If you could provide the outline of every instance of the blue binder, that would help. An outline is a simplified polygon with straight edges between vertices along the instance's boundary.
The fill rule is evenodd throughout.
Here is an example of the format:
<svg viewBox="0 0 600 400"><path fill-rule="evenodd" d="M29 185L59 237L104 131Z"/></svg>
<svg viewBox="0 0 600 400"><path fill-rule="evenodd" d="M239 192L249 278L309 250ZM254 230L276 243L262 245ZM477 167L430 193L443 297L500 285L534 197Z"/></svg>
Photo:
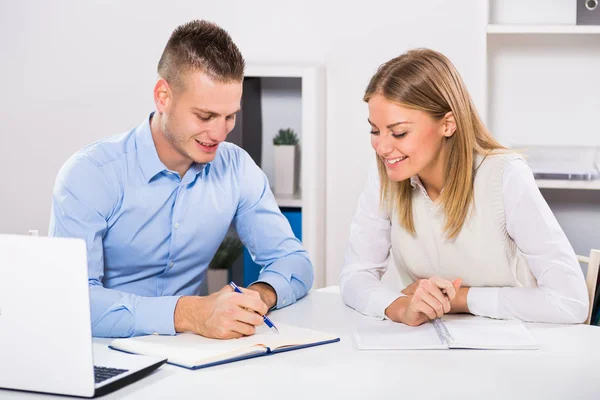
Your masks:
<svg viewBox="0 0 600 400"><path fill-rule="evenodd" d="M261 266L254 262L248 250L244 246L243 261L243 272L244 276L243 283L246 287L258 279L261 268ZM301 208L281 208L282 213L288 220L295 236L298 240L302 241L302 215Z"/></svg>

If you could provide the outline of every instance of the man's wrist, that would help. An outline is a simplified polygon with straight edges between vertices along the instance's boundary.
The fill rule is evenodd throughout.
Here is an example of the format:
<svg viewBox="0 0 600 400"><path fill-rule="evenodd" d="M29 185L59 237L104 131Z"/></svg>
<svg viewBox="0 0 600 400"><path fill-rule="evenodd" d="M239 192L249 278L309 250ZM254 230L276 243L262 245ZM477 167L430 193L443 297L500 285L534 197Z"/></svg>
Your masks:
<svg viewBox="0 0 600 400"><path fill-rule="evenodd" d="M265 282L256 282L249 286L248 289L258 292L260 296L262 301L266 304L269 309L273 308L277 303L277 294L275 290L272 286Z"/></svg>
<svg viewBox="0 0 600 400"><path fill-rule="evenodd" d="M202 297L194 296L183 296L179 298L179 299L175 307L174 314L174 324L175 332L177 333L194 330L192 323L194 316L194 311L197 307L196 302L201 301Z"/></svg>
<svg viewBox="0 0 600 400"><path fill-rule="evenodd" d="M184 316L185 313L184 310L186 306L187 296L182 296L184 297L180 297L176 304L174 311L174 324L175 332L180 333L178 332L183 332L187 330L186 318Z"/></svg>

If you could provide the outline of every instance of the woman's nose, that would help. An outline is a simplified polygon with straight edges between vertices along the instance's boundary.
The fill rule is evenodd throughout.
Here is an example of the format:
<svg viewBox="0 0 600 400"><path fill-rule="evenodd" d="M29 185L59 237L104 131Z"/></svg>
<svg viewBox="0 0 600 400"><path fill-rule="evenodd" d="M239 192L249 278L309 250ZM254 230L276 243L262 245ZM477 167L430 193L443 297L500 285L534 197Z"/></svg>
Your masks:
<svg viewBox="0 0 600 400"><path fill-rule="evenodd" d="M380 136L380 137L377 144L377 152L381 155L386 155L392 152L393 150L393 146L392 142L390 139L391 134L386 136Z"/></svg>

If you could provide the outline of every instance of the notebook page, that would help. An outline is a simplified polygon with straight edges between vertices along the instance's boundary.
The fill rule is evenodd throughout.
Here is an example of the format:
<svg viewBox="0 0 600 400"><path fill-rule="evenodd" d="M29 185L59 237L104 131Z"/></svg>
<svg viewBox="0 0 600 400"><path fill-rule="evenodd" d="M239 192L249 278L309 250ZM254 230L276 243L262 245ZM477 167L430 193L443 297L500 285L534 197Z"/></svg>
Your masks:
<svg viewBox="0 0 600 400"><path fill-rule="evenodd" d="M190 367L221 361L240 356L267 352L266 348L260 345L261 340L256 341L249 337L228 340L210 339L191 333L182 333L174 336L152 335L120 339L116 339L111 342L111 346L117 349L133 353L168 358L168 362Z"/></svg>
<svg viewBox="0 0 600 400"><path fill-rule="evenodd" d="M257 327L255 335L235 339L223 340L206 338L192 333L182 333L174 336L156 335L143 336L123 339L116 339L110 344L115 348L133 353L163 357L168 358L168 362L191 367L225 360L241 356L263 353L267 352L269 348L273 350L285 347L309 344L336 339L336 336L326 333L279 323L276 324L280 334L274 332L264 325Z"/></svg>
<svg viewBox="0 0 600 400"><path fill-rule="evenodd" d="M294 326L281 323L275 323L280 334L275 333L263 324L256 329L256 333L253 337L256 344L260 339L261 344L273 350L322 342L336 339L339 337L328 333Z"/></svg>
<svg viewBox="0 0 600 400"><path fill-rule="evenodd" d="M379 320L372 318L365 317L360 320L355 329L355 338L359 350L392 350L429 349L447 349L447 346L441 341L432 324L428 323L415 327L411 327L407 325L387 320Z"/></svg>
<svg viewBox="0 0 600 400"><path fill-rule="evenodd" d="M449 348L484 349L539 349L539 344L520 320L499 320L469 315L451 315L443 317L444 323L453 338L453 342Z"/></svg>

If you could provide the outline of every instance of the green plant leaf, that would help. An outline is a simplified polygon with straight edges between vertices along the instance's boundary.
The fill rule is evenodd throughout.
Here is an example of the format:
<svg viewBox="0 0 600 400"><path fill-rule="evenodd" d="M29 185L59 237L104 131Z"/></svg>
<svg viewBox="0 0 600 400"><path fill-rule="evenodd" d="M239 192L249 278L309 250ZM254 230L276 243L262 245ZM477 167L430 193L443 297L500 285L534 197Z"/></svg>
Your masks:
<svg viewBox="0 0 600 400"><path fill-rule="evenodd" d="M290 127L286 129L280 129L277 134L273 139L273 145L297 145L299 142L297 135Z"/></svg>
<svg viewBox="0 0 600 400"><path fill-rule="evenodd" d="M243 252L243 245L241 241L237 238L229 236L223 240L214 256L209 265L209 268L214 269L227 269L231 268L232 264L240 257Z"/></svg>

